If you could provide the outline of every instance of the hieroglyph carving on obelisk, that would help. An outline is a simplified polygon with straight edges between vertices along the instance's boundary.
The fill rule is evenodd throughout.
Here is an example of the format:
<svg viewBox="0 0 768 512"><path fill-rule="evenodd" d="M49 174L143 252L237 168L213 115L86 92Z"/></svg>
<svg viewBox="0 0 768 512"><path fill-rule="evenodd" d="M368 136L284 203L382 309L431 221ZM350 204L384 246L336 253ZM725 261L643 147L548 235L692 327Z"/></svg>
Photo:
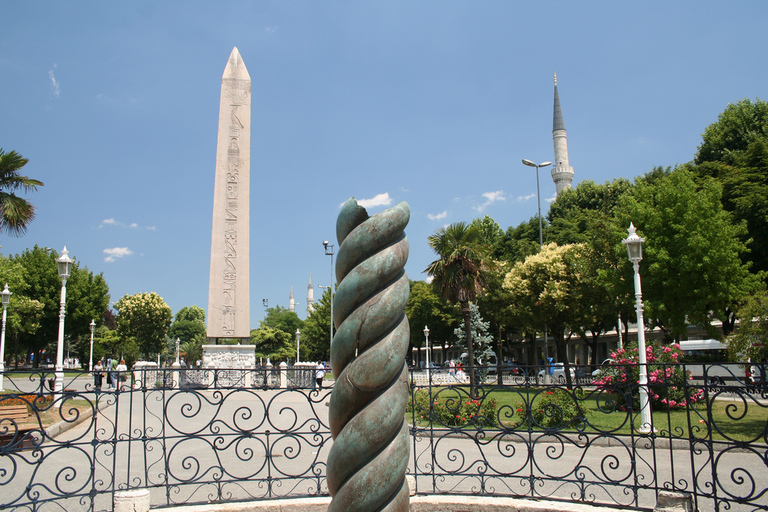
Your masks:
<svg viewBox="0 0 768 512"><path fill-rule="evenodd" d="M251 80L237 48L233 48L222 78L214 191L207 335L209 339L228 338L250 339L249 308L249 246L250 166Z"/></svg>

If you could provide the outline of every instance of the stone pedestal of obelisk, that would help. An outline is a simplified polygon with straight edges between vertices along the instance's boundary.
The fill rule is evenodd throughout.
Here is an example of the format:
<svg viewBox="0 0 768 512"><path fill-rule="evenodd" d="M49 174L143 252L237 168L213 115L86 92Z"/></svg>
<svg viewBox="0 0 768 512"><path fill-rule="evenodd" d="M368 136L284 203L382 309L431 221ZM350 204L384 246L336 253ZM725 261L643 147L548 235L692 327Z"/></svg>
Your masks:
<svg viewBox="0 0 768 512"><path fill-rule="evenodd" d="M251 80L237 48L233 48L222 78L214 191L207 334L210 343L217 343L218 339L226 338L246 342L250 340L249 299L249 243Z"/></svg>

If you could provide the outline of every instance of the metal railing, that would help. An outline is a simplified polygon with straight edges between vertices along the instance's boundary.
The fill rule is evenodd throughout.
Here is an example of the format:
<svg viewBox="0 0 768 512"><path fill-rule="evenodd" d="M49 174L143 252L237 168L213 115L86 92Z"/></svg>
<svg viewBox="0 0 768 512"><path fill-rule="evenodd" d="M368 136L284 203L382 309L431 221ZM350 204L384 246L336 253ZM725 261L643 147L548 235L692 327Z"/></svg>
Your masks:
<svg viewBox="0 0 768 512"><path fill-rule="evenodd" d="M637 509L652 509L659 491L689 492L699 510L768 510L768 390L763 377L767 369L761 365L750 379L739 366L707 367L696 369L702 380L657 379L652 387L653 430L640 433L637 384L632 382L631 369L613 368L615 376L626 371L630 379L596 387L589 368L579 368L572 389L563 384L544 384L538 369L519 367L497 375L478 368L480 385L473 396L461 375L441 370L411 370L411 401L406 415L413 435L409 471L418 494L470 494L571 501ZM89 373L66 373L63 394L52 394L47 384L53 372L5 372L6 394L0 396L0 510L111 510L115 491L149 488L152 506L328 495L325 462L332 442L327 419L331 388L314 389L313 370L285 368L227 369L206 370L169 368L132 373L114 389L98 388ZM673 375L692 370L690 366L665 365L660 371ZM720 378L715 385L706 377L717 370ZM26 407L27 417L21 418L18 405Z"/></svg>

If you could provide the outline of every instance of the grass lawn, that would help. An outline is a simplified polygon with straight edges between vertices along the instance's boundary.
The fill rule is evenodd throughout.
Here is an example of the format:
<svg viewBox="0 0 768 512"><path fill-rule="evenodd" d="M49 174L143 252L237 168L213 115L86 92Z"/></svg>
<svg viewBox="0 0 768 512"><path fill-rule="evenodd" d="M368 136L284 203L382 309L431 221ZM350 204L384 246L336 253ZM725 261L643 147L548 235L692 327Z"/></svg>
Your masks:
<svg viewBox="0 0 768 512"><path fill-rule="evenodd" d="M446 426L475 428L469 418L480 411L480 415L500 420L503 427L523 431L541 431L544 423L552 417L546 415L545 403L553 398L553 390L541 387L523 387L493 388L481 401L473 403L468 399L468 387L433 388L433 413L438 415ZM768 405L762 405L748 400L746 409L742 401L715 400L710 409L703 401L687 409L653 411L652 417L657 436L686 440L690 437L720 441L747 441L763 443L768 432ZM578 416L579 407L583 413L587 424L561 422L561 418L548 425L564 432L582 430L588 433L630 434L632 418L636 427L640 422L639 412L633 412L634 419L616 403L616 395L587 389L580 400L574 401L572 396L562 393L557 407L550 407L549 412L570 411L573 416ZM425 395L417 399L417 416L422 417L416 422L421 426L427 426L427 403ZM530 405L531 414L537 419L529 426L525 417L526 404ZM413 418L409 403L408 421ZM484 424L485 429L498 427L490 424ZM489 404L495 400L495 413Z"/></svg>

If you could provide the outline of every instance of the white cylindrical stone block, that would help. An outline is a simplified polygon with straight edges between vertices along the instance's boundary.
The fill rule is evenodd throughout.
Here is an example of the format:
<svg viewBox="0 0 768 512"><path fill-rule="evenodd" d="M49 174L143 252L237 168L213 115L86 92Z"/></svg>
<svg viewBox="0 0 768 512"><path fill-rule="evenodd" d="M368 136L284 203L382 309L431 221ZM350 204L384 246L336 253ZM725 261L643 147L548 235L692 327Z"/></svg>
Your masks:
<svg viewBox="0 0 768 512"><path fill-rule="evenodd" d="M115 491L113 502L113 512L149 512L150 508L150 494L149 489L134 489L123 491Z"/></svg>

